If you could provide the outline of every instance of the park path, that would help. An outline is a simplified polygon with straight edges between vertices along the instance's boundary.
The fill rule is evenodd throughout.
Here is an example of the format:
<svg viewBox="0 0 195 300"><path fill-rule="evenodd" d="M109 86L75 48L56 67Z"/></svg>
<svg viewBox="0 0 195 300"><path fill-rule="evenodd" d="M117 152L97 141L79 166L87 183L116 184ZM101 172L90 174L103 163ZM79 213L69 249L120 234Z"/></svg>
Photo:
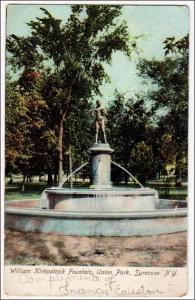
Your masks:
<svg viewBox="0 0 195 300"><path fill-rule="evenodd" d="M181 267L186 266L187 260L187 236L186 232L162 235L139 237L96 237L66 236L49 233L50 234L36 233L25 233L17 231L5 230L5 264L44 265L66 265L89 266L137 266L142 267L146 266L161 267Z"/></svg>

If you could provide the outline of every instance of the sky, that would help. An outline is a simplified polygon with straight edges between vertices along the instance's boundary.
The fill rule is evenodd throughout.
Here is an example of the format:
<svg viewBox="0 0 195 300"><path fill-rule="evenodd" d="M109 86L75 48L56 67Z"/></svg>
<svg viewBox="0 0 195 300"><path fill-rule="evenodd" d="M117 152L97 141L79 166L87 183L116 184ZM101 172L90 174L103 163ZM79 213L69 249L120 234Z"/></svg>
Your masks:
<svg viewBox="0 0 195 300"><path fill-rule="evenodd" d="M139 56L135 54L132 55L131 61L123 54L119 52L112 55L112 64L104 66L110 78L111 83L103 84L101 88L102 100L106 104L112 100L116 89L120 92L126 93L127 98L142 92L149 87L143 84L143 79L137 75L137 71L136 64L139 58L143 57L148 59L155 58L161 59L164 55L163 44L165 38L173 36L179 39L186 35L189 31L189 12L187 6L175 5L171 6L167 5L137 5L127 6L128 5L122 7L123 19L127 21L129 33L132 35L144 35L144 37L139 40L138 45L141 50ZM70 5L57 5L19 4L10 4L7 9L7 34L13 34L22 36L30 34L26 23L38 17L44 16L40 8L41 7L48 9L53 16L62 19L65 24L70 12Z"/></svg>

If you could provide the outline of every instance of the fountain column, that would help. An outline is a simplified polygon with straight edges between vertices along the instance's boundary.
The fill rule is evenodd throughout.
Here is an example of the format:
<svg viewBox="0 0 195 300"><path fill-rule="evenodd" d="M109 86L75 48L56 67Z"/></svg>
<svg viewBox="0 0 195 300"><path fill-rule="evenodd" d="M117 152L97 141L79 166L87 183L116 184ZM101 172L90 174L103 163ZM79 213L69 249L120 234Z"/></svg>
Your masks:
<svg viewBox="0 0 195 300"><path fill-rule="evenodd" d="M112 187L111 180L111 154L114 150L110 148L109 144L103 143L95 143L92 148L88 149L90 150L90 159L91 175L92 185L89 187L92 189L105 189L110 188Z"/></svg>

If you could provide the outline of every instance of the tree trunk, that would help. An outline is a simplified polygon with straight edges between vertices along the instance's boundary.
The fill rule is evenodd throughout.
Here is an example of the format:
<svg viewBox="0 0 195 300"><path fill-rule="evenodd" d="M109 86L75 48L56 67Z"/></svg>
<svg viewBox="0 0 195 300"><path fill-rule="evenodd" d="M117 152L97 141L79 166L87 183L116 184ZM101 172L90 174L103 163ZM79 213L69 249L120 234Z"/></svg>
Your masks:
<svg viewBox="0 0 195 300"><path fill-rule="evenodd" d="M65 113L64 113L61 120L60 124L59 133L59 144L58 142L59 148L59 165L58 176L58 180L59 186L62 182L63 176L63 124L65 117Z"/></svg>
<svg viewBox="0 0 195 300"><path fill-rule="evenodd" d="M47 184L48 186L52 186L53 184L52 172L50 168L48 168L48 177Z"/></svg>
<svg viewBox="0 0 195 300"><path fill-rule="evenodd" d="M31 177L30 175L27 175L27 181L26 179L27 183L28 183L32 182Z"/></svg>
<svg viewBox="0 0 195 300"><path fill-rule="evenodd" d="M60 122L59 133L58 148L59 146L59 158L58 167L59 165L58 174L58 184L60 185L62 183L63 177L63 131L64 133L63 127L65 118L69 109L70 109L70 105L71 95L72 87L70 87L68 95L67 107L62 114L62 117Z"/></svg>
<svg viewBox="0 0 195 300"><path fill-rule="evenodd" d="M58 179L58 175L55 171L54 176L54 185L57 185Z"/></svg>
<svg viewBox="0 0 195 300"><path fill-rule="evenodd" d="M12 184L13 184L13 175L14 174L10 173L10 178L9 183Z"/></svg>
<svg viewBox="0 0 195 300"><path fill-rule="evenodd" d="M125 174L125 186L127 186L129 179L129 175L125 172L124 176ZM127 171L128 166L126 162L125 163L125 168Z"/></svg>
<svg viewBox="0 0 195 300"><path fill-rule="evenodd" d="M72 172L72 156L71 145L69 148L69 174L73 173ZM70 189L74 188L73 187L73 179L71 175L70 180ZM76 176L75 177L76 179Z"/></svg>
<svg viewBox="0 0 195 300"><path fill-rule="evenodd" d="M26 174L23 174L23 178L21 191L24 192L25 190Z"/></svg>

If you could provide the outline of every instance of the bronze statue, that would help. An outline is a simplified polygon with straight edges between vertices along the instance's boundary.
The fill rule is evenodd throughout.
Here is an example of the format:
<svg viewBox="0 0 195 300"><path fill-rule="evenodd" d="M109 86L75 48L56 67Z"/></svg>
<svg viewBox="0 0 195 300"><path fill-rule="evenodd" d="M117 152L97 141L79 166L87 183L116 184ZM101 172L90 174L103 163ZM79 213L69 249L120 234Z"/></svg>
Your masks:
<svg viewBox="0 0 195 300"><path fill-rule="evenodd" d="M98 139L99 127L102 131L104 139L104 143L107 143L105 131L105 122L107 114L107 112L105 108L102 105L100 100L97 100L96 102L96 106L93 110L93 115L95 116L96 124L95 122L96 129L95 142L98 143Z"/></svg>

